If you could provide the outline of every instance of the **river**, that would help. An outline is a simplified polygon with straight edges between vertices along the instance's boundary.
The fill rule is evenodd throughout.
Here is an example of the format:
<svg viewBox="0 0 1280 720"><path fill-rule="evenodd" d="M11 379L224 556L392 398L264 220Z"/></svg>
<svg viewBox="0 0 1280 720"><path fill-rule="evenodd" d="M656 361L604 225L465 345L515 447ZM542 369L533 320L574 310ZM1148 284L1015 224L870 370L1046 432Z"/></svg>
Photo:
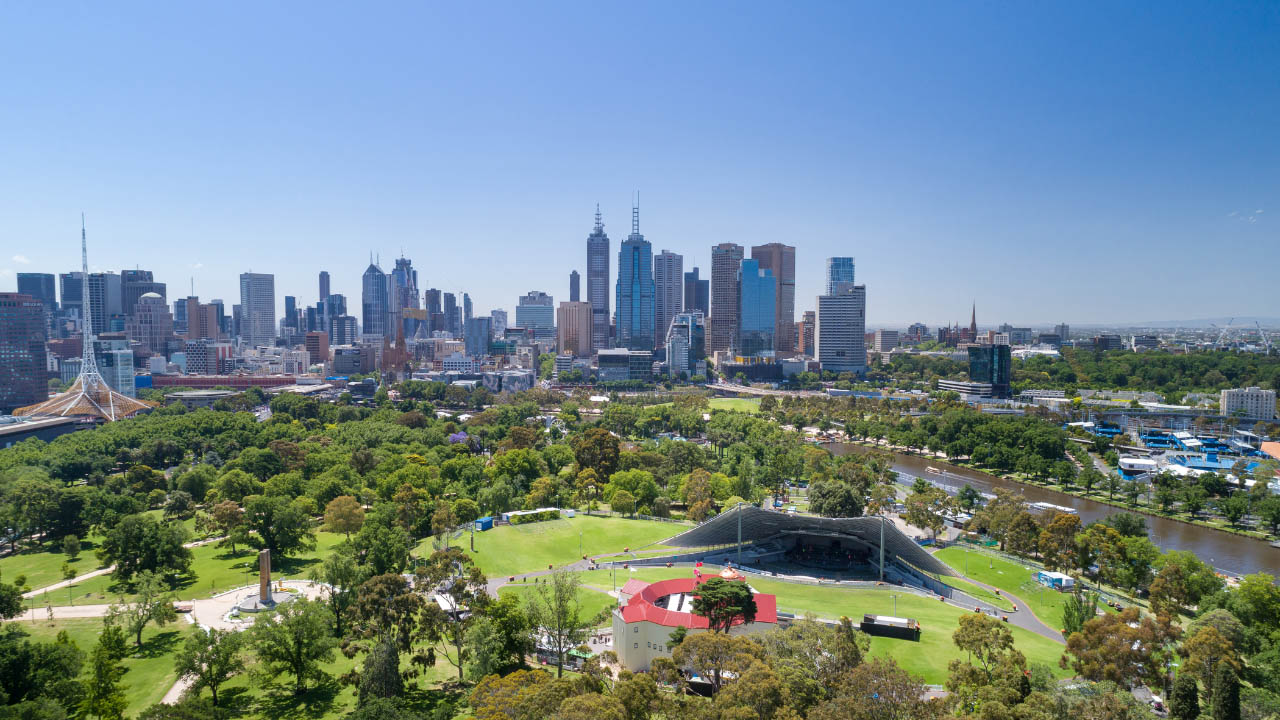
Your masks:
<svg viewBox="0 0 1280 720"><path fill-rule="evenodd" d="M1232 574L1243 575L1261 571L1280 577L1280 549L1272 548L1267 542L1155 516L1144 514L1152 542L1165 550L1184 550L1192 552L1218 569ZM896 453L895 468L898 472L914 477L923 477L934 482L961 487L967 483L979 491L988 492L997 487L1020 491L1029 502L1044 502L1075 508L1084 524L1095 521L1124 510L1109 505L1033 485L1018 483L984 473L953 465L940 460ZM853 452L864 454L873 450L862 445L839 443L825 445L834 454L841 455ZM926 473L926 468L931 466L943 470L945 474Z"/></svg>

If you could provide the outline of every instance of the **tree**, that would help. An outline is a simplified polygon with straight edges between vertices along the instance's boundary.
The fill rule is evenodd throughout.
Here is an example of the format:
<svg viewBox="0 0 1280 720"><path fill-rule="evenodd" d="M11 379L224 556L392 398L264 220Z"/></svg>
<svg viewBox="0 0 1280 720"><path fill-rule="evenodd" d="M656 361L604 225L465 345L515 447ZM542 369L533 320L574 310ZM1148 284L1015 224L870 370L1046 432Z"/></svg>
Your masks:
<svg viewBox="0 0 1280 720"><path fill-rule="evenodd" d="M1070 667L1086 680L1113 682L1123 687L1130 687L1141 681L1155 683L1161 680L1162 668L1156 660L1165 647L1177 637L1179 630L1167 622L1141 616L1139 608L1129 607L1119 613L1107 614L1088 620L1080 632L1072 634L1067 640L1067 653L1072 656ZM1068 660L1065 654L1061 661L1063 667L1067 667Z"/></svg>
<svg viewBox="0 0 1280 720"><path fill-rule="evenodd" d="M192 678L191 688L197 693L206 686L211 692L213 705L218 706L218 689L233 677L243 671L244 663L240 653L244 635L234 631L196 627L188 636L183 648L176 654L175 669L179 678Z"/></svg>
<svg viewBox="0 0 1280 720"><path fill-rule="evenodd" d="M1197 720L1200 716L1199 694L1195 677L1188 674L1180 674L1174 682L1169 700L1169 717L1175 720Z"/></svg>
<svg viewBox="0 0 1280 720"><path fill-rule="evenodd" d="M1175 614L1178 610L1200 604L1201 599L1216 592L1224 585L1214 570L1193 553L1186 551L1169 551L1158 560L1159 569L1149 588L1150 603L1154 611Z"/></svg>
<svg viewBox="0 0 1280 720"><path fill-rule="evenodd" d="M483 615L475 621L466 636L469 663L467 673L471 679L477 680L492 674L504 674L524 665L524 657L535 650L530 624L517 596L513 594L506 594L488 604Z"/></svg>
<svg viewBox="0 0 1280 720"><path fill-rule="evenodd" d="M1245 493L1238 492L1231 495L1218 503L1219 510L1232 526L1238 526L1240 521L1248 514L1250 503L1248 498Z"/></svg>
<svg viewBox="0 0 1280 720"><path fill-rule="evenodd" d="M209 510L210 520L218 533L226 537L223 543L228 545L233 555L236 551L235 547L237 543L248 544L248 531L244 524L244 511L237 502L230 500L224 500L213 505Z"/></svg>
<svg viewBox="0 0 1280 720"><path fill-rule="evenodd" d="M458 670L458 681L462 682L467 656L466 635L481 616L490 599L487 590L487 578L459 548L435 551L424 566L419 566L417 573L440 596L446 599L450 608L446 610L440 603L432 602L426 604L423 613L423 626L429 641L442 644L441 653Z"/></svg>
<svg viewBox="0 0 1280 720"><path fill-rule="evenodd" d="M123 624L124 629L135 637L135 644L140 647L142 643L142 634L146 625L154 621L160 627L177 619L176 612L173 606L173 597L167 586L158 574L150 571L143 571L136 576L134 586L134 597L130 602L125 595L120 595L118 604L111 606L108 617Z"/></svg>
<svg viewBox="0 0 1280 720"><path fill-rule="evenodd" d="M330 554L318 568L312 570L311 579L323 583L327 586L324 596L334 619L333 635L337 638L344 638L344 624L350 608L354 605L357 595L357 590L369 577L369 569L358 564L352 554L340 550Z"/></svg>
<svg viewBox="0 0 1280 720"><path fill-rule="evenodd" d="M282 558L297 552L315 548L315 539L309 515L298 502L279 496L254 495L244 498L245 520L246 527L256 534L255 546L269 550L272 558Z"/></svg>
<svg viewBox="0 0 1280 720"><path fill-rule="evenodd" d="M1035 554L1038 548L1038 542L1041 534L1041 530L1034 516L1027 512L1021 512L1013 521L1007 530L1005 539L1008 550L1013 553L1025 556L1030 556Z"/></svg>
<svg viewBox="0 0 1280 720"><path fill-rule="evenodd" d="M710 631L728 633L733 624L739 623L748 624L754 622L757 606L752 592L745 582L713 577L697 586L692 606L694 614L707 618Z"/></svg>
<svg viewBox="0 0 1280 720"><path fill-rule="evenodd" d="M99 643L91 653L87 676L83 684L84 692L79 711L85 716L100 720L123 720L127 702L123 687L120 682L124 671L119 665L119 661L105 648Z"/></svg>
<svg viewBox="0 0 1280 720"><path fill-rule="evenodd" d="M1006 545L1006 538L1008 530L1016 518L1028 508L1022 493L1001 488L993 488L995 497L975 513L968 526L971 530L989 535L1000 543L999 548L1004 551Z"/></svg>
<svg viewBox="0 0 1280 720"><path fill-rule="evenodd" d="M1057 570L1075 567L1075 539L1082 523L1076 514L1057 513L1052 520L1039 534L1038 546L1044 565L1050 570Z"/></svg>
<svg viewBox="0 0 1280 720"><path fill-rule="evenodd" d="M572 443L574 454L580 469L592 469L598 477L610 477L617 469L620 450L620 441L608 431L599 427L592 427L576 438Z"/></svg>
<svg viewBox="0 0 1280 720"><path fill-rule="evenodd" d="M76 560L81 550L81 544L79 538L73 534L69 534L64 537L62 543L62 550L72 561Z"/></svg>
<svg viewBox="0 0 1280 720"><path fill-rule="evenodd" d="M807 715L808 720L935 720L943 716L943 705L926 700L926 689L920 680L903 670L891 659L874 658L861 664L848 674L833 692L833 698L813 708Z"/></svg>
<svg viewBox="0 0 1280 720"><path fill-rule="evenodd" d="M709 681L713 694L723 687L726 674L740 674L754 661L762 659L763 653L759 645L747 638L720 633L697 633L686 637L673 653L672 659L676 665Z"/></svg>
<svg viewBox="0 0 1280 720"><path fill-rule="evenodd" d="M594 693L575 695L564 699L561 703L558 711L553 717L557 720L627 720L626 710L619 700L611 696Z"/></svg>
<svg viewBox="0 0 1280 720"><path fill-rule="evenodd" d="M358 694L360 706L374 699L398 697L403 694L404 684L399 669L399 651L390 639L384 639L376 644L366 657L359 680Z"/></svg>
<svg viewBox="0 0 1280 720"><path fill-rule="evenodd" d="M851 484L837 480L822 480L811 483L808 491L811 511L825 517L857 517L862 516L866 502L865 496Z"/></svg>
<svg viewBox="0 0 1280 720"><path fill-rule="evenodd" d="M1243 667L1232 644L1212 624L1200 627L1187 637L1181 649L1181 653L1186 659L1182 669L1183 673L1199 678L1205 688L1211 691L1216 690L1215 680L1219 667L1225 665L1231 668L1233 673L1239 673Z"/></svg>
<svg viewBox="0 0 1280 720"><path fill-rule="evenodd" d="M791 705L801 713L830 696L844 676L862 663L869 649L870 638L856 629L848 618L843 618L839 625L826 625L807 617L787 627L756 636L769 663L787 689Z"/></svg>
<svg viewBox="0 0 1280 720"><path fill-rule="evenodd" d="M580 576L561 567L553 571L546 581L535 586L533 592L528 594L525 612L532 626L547 639L548 645L556 653L557 677L562 677L565 653L583 642L589 629L594 626L595 618L583 616L579 598Z"/></svg>
<svg viewBox="0 0 1280 720"><path fill-rule="evenodd" d="M1098 597L1096 593L1073 592L1065 601L1063 605L1063 619L1062 624L1063 634L1069 637L1071 634L1082 631L1085 623L1089 620L1097 616Z"/></svg>
<svg viewBox="0 0 1280 720"><path fill-rule="evenodd" d="M1241 716L1240 707L1240 683L1236 672L1228 665L1224 663L1218 667L1213 679L1213 690L1212 703L1214 720L1240 720Z"/></svg>
<svg viewBox="0 0 1280 720"><path fill-rule="evenodd" d="M631 493L626 490L618 490L613 494L611 502L611 509L625 515L630 515L634 513L636 508L636 499Z"/></svg>
<svg viewBox="0 0 1280 720"><path fill-rule="evenodd" d="M98 551L100 560L105 564L115 564L112 577L119 581L130 582L138 572L151 571L167 574L176 574L186 572L191 563L191 551L183 546L186 540L186 533L181 525L160 522L148 515L136 514L123 517L118 524L107 532Z"/></svg>
<svg viewBox="0 0 1280 720"><path fill-rule="evenodd" d="M275 611L258 618L251 629L251 644L270 678L285 673L295 676L294 694L303 694L308 680L322 680L328 677L319 664L333 660L337 640L331 636L330 629L333 619L330 612L323 604L301 598L280 605Z"/></svg>
<svg viewBox="0 0 1280 720"><path fill-rule="evenodd" d="M333 499L326 506L324 516L325 529L331 532L344 534L349 541L352 532L357 532L363 526L365 511L357 499L347 494Z"/></svg>

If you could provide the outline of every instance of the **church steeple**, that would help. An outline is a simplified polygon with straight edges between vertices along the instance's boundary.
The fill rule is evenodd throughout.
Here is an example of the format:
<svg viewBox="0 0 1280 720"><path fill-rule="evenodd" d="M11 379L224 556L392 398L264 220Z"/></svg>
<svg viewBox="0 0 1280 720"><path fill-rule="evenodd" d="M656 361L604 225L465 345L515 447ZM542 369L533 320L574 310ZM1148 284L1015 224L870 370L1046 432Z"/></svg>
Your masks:
<svg viewBox="0 0 1280 720"><path fill-rule="evenodd" d="M975 338L977 334L976 315L976 301L974 301L972 309L971 318L970 331Z"/></svg>

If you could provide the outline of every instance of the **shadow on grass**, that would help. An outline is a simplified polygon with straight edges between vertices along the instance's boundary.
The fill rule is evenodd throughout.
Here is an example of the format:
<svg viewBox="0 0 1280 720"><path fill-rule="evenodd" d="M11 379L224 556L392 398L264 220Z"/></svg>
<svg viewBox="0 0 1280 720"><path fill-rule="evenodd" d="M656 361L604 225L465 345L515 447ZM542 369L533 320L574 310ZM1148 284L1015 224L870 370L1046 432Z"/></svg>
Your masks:
<svg viewBox="0 0 1280 720"><path fill-rule="evenodd" d="M181 631L177 629L162 631L144 642L141 647L137 649L133 656L139 658L151 658L160 657L172 653L181 639Z"/></svg>
<svg viewBox="0 0 1280 720"><path fill-rule="evenodd" d="M291 720L295 718L321 718L330 712L343 688L335 679L330 678L320 685L309 688L303 694L294 694L292 683L275 683L265 686L265 693L259 698L258 713L261 717L273 720Z"/></svg>

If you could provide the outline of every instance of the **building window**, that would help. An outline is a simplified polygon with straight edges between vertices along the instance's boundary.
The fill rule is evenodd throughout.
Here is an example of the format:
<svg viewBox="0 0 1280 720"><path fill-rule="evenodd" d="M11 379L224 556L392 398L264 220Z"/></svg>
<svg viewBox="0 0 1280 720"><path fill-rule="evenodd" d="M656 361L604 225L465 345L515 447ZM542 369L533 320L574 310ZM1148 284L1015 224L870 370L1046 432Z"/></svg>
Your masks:
<svg viewBox="0 0 1280 720"><path fill-rule="evenodd" d="M633 628L633 632L638 633L639 629L638 625Z"/></svg>
<svg viewBox="0 0 1280 720"><path fill-rule="evenodd" d="M638 642L634 642L636 643L633 643L633 648L638 649Z"/></svg>

